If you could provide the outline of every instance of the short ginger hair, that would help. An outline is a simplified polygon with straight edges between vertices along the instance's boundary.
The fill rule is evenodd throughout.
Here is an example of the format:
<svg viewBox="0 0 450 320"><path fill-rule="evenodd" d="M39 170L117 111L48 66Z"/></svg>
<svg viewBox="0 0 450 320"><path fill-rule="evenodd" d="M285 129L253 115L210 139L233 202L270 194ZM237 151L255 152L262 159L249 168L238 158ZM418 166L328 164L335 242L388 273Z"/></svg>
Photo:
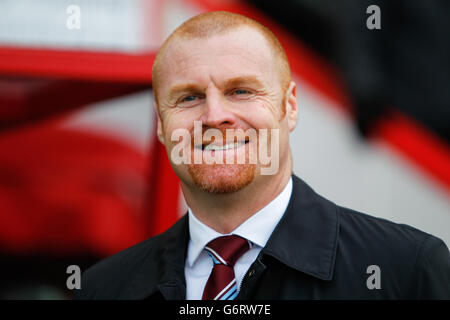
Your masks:
<svg viewBox="0 0 450 320"><path fill-rule="evenodd" d="M291 78L290 68L286 54L282 46L277 38L268 28L256 21L245 16L234 13L223 11L214 11L200 14L189 19L179 26L165 41L161 47L154 61L152 72L154 97L156 102L158 102L157 94L160 76L163 71L162 60L169 45L171 43L177 39L205 39L216 35L220 35L244 27L248 27L259 32L265 38L275 57L281 82L281 86L284 91L288 88Z"/></svg>

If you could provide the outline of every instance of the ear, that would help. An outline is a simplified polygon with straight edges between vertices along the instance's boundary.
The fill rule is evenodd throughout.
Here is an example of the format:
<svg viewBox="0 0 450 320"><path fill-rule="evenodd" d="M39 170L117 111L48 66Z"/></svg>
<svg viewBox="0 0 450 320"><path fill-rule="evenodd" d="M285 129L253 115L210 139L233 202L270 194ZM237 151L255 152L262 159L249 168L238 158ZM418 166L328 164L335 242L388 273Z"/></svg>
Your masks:
<svg viewBox="0 0 450 320"><path fill-rule="evenodd" d="M286 112L285 116L287 120L288 124L289 130L292 131L295 129L297 123L298 117L298 112L296 83L294 81L290 81L290 83L287 92L286 90L285 108Z"/></svg>
<svg viewBox="0 0 450 320"><path fill-rule="evenodd" d="M161 118L159 113L159 109L157 104L158 103L154 102L157 119L157 135L158 139L163 145L165 144L164 140L163 127Z"/></svg>

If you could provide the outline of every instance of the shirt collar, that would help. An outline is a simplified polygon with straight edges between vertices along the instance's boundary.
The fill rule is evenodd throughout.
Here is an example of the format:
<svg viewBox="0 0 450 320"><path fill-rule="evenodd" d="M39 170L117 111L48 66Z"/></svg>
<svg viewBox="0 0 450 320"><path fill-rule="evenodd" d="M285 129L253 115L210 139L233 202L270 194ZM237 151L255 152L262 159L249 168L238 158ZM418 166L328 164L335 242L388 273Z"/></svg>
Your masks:
<svg viewBox="0 0 450 320"><path fill-rule="evenodd" d="M281 193L267 205L245 221L233 231L230 234L238 235L250 241L260 247L265 246L273 231L285 212L289 202L292 192L293 184L291 177ZM187 262L191 268L207 243L214 239L224 235L207 226L197 219L191 209L188 207L188 213L190 240L187 257Z"/></svg>

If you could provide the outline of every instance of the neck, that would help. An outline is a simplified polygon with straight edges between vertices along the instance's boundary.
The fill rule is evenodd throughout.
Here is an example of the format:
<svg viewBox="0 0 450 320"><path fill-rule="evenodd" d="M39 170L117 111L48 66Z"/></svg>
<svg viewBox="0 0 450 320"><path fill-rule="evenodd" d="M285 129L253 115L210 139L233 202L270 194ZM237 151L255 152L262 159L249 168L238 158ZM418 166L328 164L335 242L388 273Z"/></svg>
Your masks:
<svg viewBox="0 0 450 320"><path fill-rule="evenodd" d="M247 186L236 192L225 194L212 194L190 187L182 182L182 188L185 199L188 205L195 214L196 218L219 233L226 234L230 233L251 216L266 206L282 192L289 180L292 173L290 165L287 165L283 170L279 170L278 174L271 176L258 176Z"/></svg>

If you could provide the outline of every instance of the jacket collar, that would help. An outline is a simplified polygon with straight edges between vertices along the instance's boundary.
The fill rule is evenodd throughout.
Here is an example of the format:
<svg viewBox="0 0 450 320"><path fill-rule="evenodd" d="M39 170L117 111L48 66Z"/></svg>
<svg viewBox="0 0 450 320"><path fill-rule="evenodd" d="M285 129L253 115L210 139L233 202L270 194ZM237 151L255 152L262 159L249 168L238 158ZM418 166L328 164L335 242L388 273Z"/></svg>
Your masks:
<svg viewBox="0 0 450 320"><path fill-rule="evenodd" d="M337 206L333 203L325 199L313 191L307 184L293 174L293 190L289 204L283 217L275 229L266 246L261 253L271 256L290 267L320 279L325 280L331 280L332 278L338 242L339 222L337 211Z"/></svg>
<svg viewBox="0 0 450 320"><path fill-rule="evenodd" d="M336 205L315 193L305 182L293 175L293 188L291 198L285 213L260 254L269 255L288 266L302 272L323 280L331 280L333 272L338 240L339 223ZM185 214L177 223L164 233L158 236L155 242L158 247L148 254L140 270L122 295L121 299L143 299L159 292L167 299L175 299L184 300L186 292L184 270L189 235L188 218Z"/></svg>

